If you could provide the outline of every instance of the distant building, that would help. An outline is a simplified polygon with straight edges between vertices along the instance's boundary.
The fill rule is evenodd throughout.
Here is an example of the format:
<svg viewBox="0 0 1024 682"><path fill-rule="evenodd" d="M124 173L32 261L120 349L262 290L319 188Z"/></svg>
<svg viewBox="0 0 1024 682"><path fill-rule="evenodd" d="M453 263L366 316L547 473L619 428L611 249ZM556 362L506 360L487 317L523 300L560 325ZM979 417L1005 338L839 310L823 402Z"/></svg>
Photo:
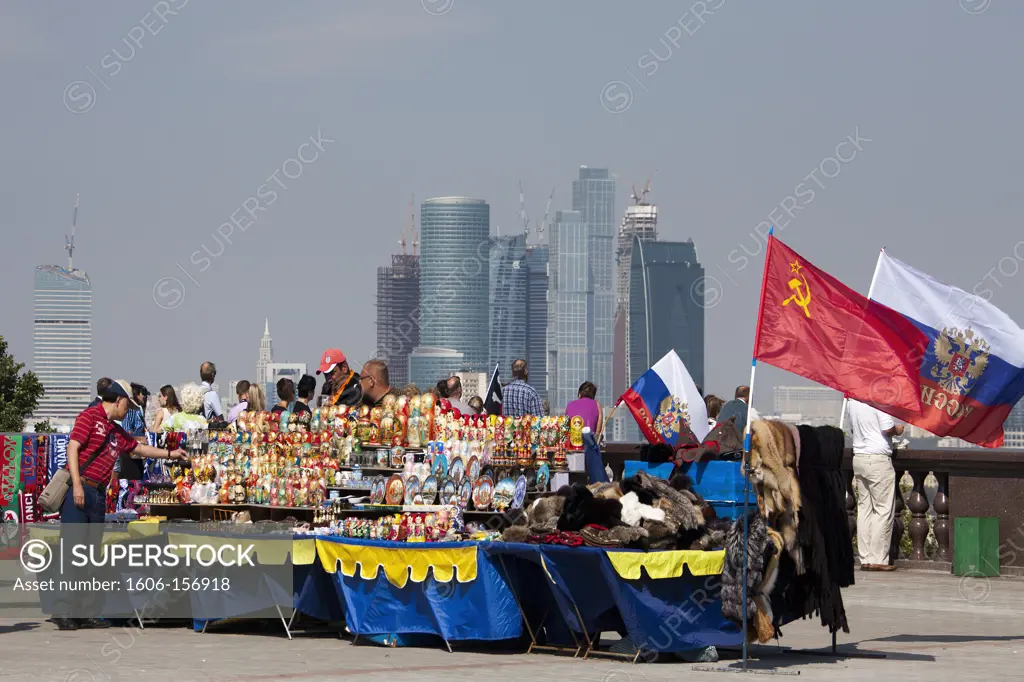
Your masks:
<svg viewBox="0 0 1024 682"><path fill-rule="evenodd" d="M635 236L631 256L630 291L627 324L627 384L631 384L673 348L697 385L704 387L705 344L704 339L704 301L697 298L698 283L705 273L698 261L696 249L692 240L683 242L646 242Z"/></svg>
<svg viewBox="0 0 1024 682"><path fill-rule="evenodd" d="M463 390L463 402L467 402L472 396L478 396L485 398L485 394L487 389L490 377L489 373L457 372L456 375L459 376Z"/></svg>
<svg viewBox="0 0 1024 682"><path fill-rule="evenodd" d="M94 396L96 379L92 375L92 341L91 328L92 292L90 279L84 270L44 265L36 268L34 277L33 368L45 391L32 418L35 422L45 419L72 420L87 406Z"/></svg>
<svg viewBox="0 0 1024 682"><path fill-rule="evenodd" d="M507 374L514 359L525 358L527 349L528 277L526 258L526 233L516 235L497 237L492 240L489 262L490 275L489 298L490 315L489 324L489 360L486 371L491 372L496 364Z"/></svg>
<svg viewBox="0 0 1024 682"><path fill-rule="evenodd" d="M281 363L269 363L266 368L267 374L267 380L265 384L265 390L268 408L272 407L274 403L280 400L277 393L276 386L277 382L284 377L292 380L297 385L302 376L307 373L307 367L306 363L293 363L283 362Z"/></svg>
<svg viewBox="0 0 1024 682"><path fill-rule="evenodd" d="M632 264L632 249L634 238L643 241L655 241L657 237L657 206L648 204L645 199L634 196L635 205L627 206L618 234L616 253L616 303L614 323L613 397L620 396L630 384L628 377L628 317L630 286L630 275Z"/></svg>
<svg viewBox="0 0 1024 682"><path fill-rule="evenodd" d="M397 254L392 256L392 266L377 267L377 346L375 355L387 363L392 385L403 386L409 383L408 358L413 349L420 344L420 259L418 255Z"/></svg>
<svg viewBox="0 0 1024 682"><path fill-rule="evenodd" d="M591 378L590 350L593 337L594 298L589 263L589 244L587 227L579 211L556 211L550 234L549 288L547 361L548 383L548 397L554 413L561 413L568 402L576 398L579 384Z"/></svg>
<svg viewBox="0 0 1024 682"><path fill-rule="evenodd" d="M466 363L464 353L453 349L420 346L413 350L409 357L409 365L410 381L424 392L435 386L438 380L449 377L464 370Z"/></svg>
<svg viewBox="0 0 1024 682"><path fill-rule="evenodd" d="M580 166L578 178L572 185L572 208L579 213L581 222L585 225L587 244L588 283L593 301L590 305L587 376L598 388L597 398L606 409L613 399L613 372L615 289L615 243L617 218L615 208L616 184L606 168L592 168ZM553 399L552 410L555 414L564 408L564 403ZM575 387L571 395L575 399Z"/></svg>
<svg viewBox="0 0 1024 682"><path fill-rule="evenodd" d="M410 380L422 388L434 385L438 379L460 370L486 372L489 358L489 251L491 242L489 206L484 200L461 197L443 197L425 200L420 209L421 252L420 261L420 344L409 356ZM461 355L461 365L452 367L456 355ZM444 367L447 373L435 375L435 369Z"/></svg>
<svg viewBox="0 0 1024 682"><path fill-rule="evenodd" d="M543 400L548 396L547 346L549 277L548 273L549 247L545 245L528 245L526 251L527 293L526 326L526 358L529 368L529 382L538 392Z"/></svg>
<svg viewBox="0 0 1024 682"><path fill-rule="evenodd" d="M838 425L843 401L843 394L831 388L820 386L775 386L774 391L774 415L787 422L819 425Z"/></svg>
<svg viewBox="0 0 1024 682"><path fill-rule="evenodd" d="M269 380L268 365L273 362L272 341L269 331L269 320L265 318L265 330L261 339L255 379L256 383L266 384Z"/></svg>

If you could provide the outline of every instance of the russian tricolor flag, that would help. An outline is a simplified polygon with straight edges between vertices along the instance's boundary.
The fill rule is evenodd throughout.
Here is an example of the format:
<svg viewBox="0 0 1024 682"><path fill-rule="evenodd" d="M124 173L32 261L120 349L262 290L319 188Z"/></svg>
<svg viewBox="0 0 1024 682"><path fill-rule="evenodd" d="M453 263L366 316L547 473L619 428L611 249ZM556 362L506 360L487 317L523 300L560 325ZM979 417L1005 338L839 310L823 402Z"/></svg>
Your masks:
<svg viewBox="0 0 1024 682"><path fill-rule="evenodd" d="M618 403L625 403L633 415L645 437L653 444L664 443L675 448L685 425L696 437L698 442L702 441L709 430L706 406L692 378L673 349L642 375L619 399Z"/></svg>
<svg viewBox="0 0 1024 682"><path fill-rule="evenodd" d="M888 409L883 410L939 436L953 436L987 447L1000 447L1003 443L1003 424L1013 407L1024 394L1024 332L1009 316L981 297L942 283L883 252L878 263L871 298L905 316L929 338L929 344L921 365L920 387L923 412L919 415Z"/></svg>

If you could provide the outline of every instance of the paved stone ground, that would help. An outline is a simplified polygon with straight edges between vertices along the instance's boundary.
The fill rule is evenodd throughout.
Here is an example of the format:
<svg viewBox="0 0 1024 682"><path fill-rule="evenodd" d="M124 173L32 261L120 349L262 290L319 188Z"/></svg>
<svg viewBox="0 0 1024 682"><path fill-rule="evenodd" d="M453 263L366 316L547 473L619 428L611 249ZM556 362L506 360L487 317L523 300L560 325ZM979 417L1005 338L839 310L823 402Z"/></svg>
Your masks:
<svg viewBox="0 0 1024 682"><path fill-rule="evenodd" d="M5 605L0 605L0 679L15 682L104 682L144 680L156 682L218 682L376 679L400 681L449 680L497 680L627 682L686 679L724 679L722 674L704 672L687 663L632 664L610 659L575 660L562 656L493 651L473 651L355 646L332 635L299 635L292 642L275 633L228 634L218 633L197 634L180 628L60 632L50 623L3 617ZM885 659L839 658L787 654L774 647L755 647L751 670L801 674L799 679L832 681L878 679L919 680L1001 680L1024 679L1024 580L1014 578L964 579L931 573L905 571L892 574L857 573L858 584L844 595L853 632L839 637L840 650L886 654ZM814 621L802 621L784 628L784 646L816 650L828 646L829 634ZM737 669L740 663L723 654L723 661L711 667Z"/></svg>

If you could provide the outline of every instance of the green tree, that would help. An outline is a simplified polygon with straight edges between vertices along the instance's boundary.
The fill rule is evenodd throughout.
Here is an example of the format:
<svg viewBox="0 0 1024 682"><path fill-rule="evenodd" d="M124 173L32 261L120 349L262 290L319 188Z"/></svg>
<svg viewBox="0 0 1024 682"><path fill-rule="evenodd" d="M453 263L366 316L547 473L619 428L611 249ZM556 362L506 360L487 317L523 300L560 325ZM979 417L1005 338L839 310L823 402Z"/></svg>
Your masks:
<svg viewBox="0 0 1024 682"><path fill-rule="evenodd" d="M15 362L14 358L7 353L8 345L5 339L0 334L0 432L19 432L24 429L25 419L36 409L39 400L44 394L43 386L32 372L22 372L24 364Z"/></svg>

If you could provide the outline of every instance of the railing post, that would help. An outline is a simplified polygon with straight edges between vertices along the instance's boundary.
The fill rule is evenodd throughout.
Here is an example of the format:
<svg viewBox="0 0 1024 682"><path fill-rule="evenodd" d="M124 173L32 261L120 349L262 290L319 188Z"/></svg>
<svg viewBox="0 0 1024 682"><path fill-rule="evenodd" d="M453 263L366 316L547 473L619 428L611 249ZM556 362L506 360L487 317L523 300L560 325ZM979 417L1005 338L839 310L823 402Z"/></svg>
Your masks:
<svg viewBox="0 0 1024 682"><path fill-rule="evenodd" d="M913 483L913 488L908 501L908 505L912 514L909 529L912 545L910 559L916 561L924 561L926 557L924 549L928 531L928 525L926 516L929 506L924 489L924 482L927 475L927 471L910 471Z"/></svg>
<svg viewBox="0 0 1024 682"><path fill-rule="evenodd" d="M949 543L949 504L948 495L949 473L934 472L938 485L936 494L933 501L936 517L933 529L938 546L936 560L951 563L952 559Z"/></svg>
<svg viewBox="0 0 1024 682"><path fill-rule="evenodd" d="M846 482L846 490L845 505L851 537L857 538L857 505L853 485L854 474L852 469L843 471Z"/></svg>
<svg viewBox="0 0 1024 682"><path fill-rule="evenodd" d="M900 486L901 479L905 472L896 469L895 475L894 510L893 528L891 540L889 561L890 565L894 565L899 558L902 539L904 531L904 525L902 514L905 506Z"/></svg>

